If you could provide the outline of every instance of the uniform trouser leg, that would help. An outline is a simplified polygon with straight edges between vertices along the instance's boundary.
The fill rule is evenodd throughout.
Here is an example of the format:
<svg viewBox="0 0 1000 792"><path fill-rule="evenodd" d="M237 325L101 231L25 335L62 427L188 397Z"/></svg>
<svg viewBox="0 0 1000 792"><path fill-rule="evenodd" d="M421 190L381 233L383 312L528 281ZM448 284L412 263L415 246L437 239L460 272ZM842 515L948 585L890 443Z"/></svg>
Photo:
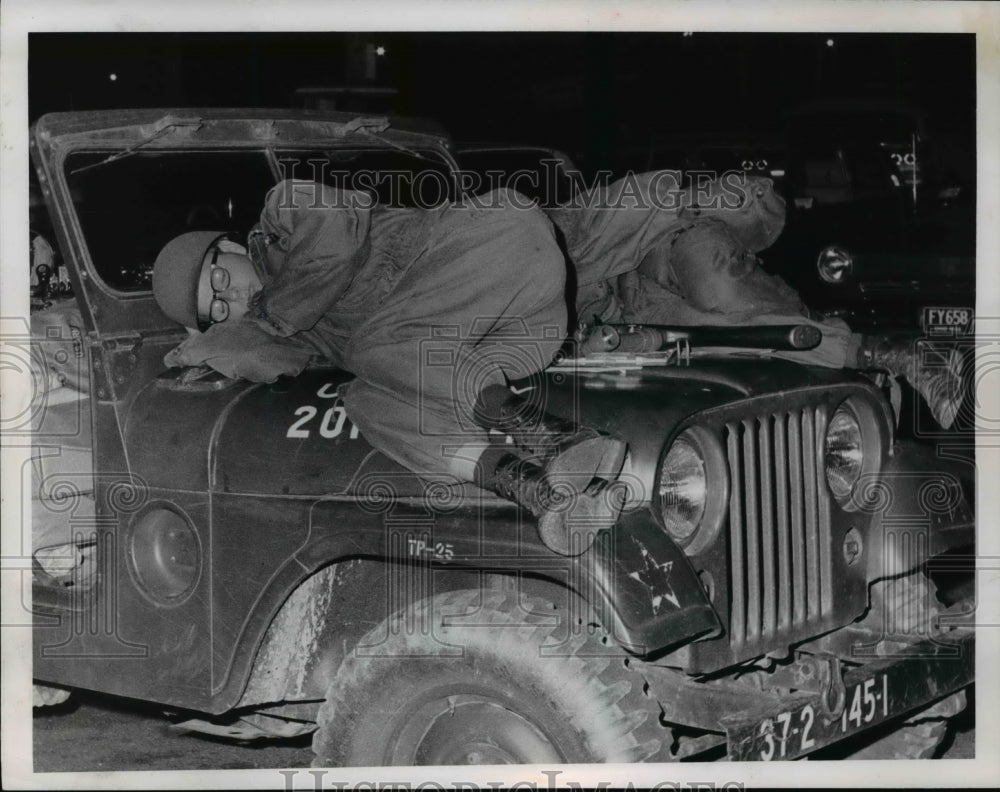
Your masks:
<svg viewBox="0 0 1000 792"><path fill-rule="evenodd" d="M565 265L548 221L535 209L451 209L443 215L426 249L379 308L355 333L345 353L345 367L358 377L345 390L345 408L366 439L385 454L426 478L444 475L470 480L476 459L489 442L486 431L476 424L473 408L482 388L530 375L545 368L564 341L566 329Z"/></svg>
<svg viewBox="0 0 1000 792"><path fill-rule="evenodd" d="M775 356L809 364L837 368L854 365L857 351L857 340L843 321L834 319L813 320L797 292L781 279L762 270L755 256L747 250L725 224L720 222L703 222L679 234L669 249L669 255L653 255L641 265L638 292L631 321L683 325L750 325L809 324L822 330L822 341L812 350L777 352Z"/></svg>
<svg viewBox="0 0 1000 792"><path fill-rule="evenodd" d="M775 352L774 356L808 364L835 367L882 369L905 378L921 395L942 427L949 428L956 418L967 388L961 369L961 358L953 349L946 365L928 370L920 366L911 343L900 344L889 339L870 338L852 333L843 321L833 319L813 320L795 292L780 279L761 270L721 226L706 224L679 237L669 257L657 260L658 266L646 275L630 320L647 323L756 325L765 324L809 323L822 331L822 342L812 350Z"/></svg>

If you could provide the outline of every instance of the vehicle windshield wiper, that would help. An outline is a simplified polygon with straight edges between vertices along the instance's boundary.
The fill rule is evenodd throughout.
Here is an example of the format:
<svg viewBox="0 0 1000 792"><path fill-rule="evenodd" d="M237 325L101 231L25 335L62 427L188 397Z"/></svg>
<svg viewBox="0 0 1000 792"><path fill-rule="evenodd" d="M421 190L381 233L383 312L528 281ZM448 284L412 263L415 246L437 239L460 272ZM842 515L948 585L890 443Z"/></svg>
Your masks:
<svg viewBox="0 0 1000 792"><path fill-rule="evenodd" d="M336 133L336 137L345 137L356 134L376 140L388 146L421 160L433 161L432 159L402 144L392 140L382 134L391 126L387 117L358 117L347 123Z"/></svg>
<svg viewBox="0 0 1000 792"><path fill-rule="evenodd" d="M192 119L171 119L155 132L133 145L119 152L115 152L103 160L79 167L70 172L70 176L81 172L120 160L132 155L139 149L164 136L178 127L191 126L199 127L203 124L200 118Z"/></svg>

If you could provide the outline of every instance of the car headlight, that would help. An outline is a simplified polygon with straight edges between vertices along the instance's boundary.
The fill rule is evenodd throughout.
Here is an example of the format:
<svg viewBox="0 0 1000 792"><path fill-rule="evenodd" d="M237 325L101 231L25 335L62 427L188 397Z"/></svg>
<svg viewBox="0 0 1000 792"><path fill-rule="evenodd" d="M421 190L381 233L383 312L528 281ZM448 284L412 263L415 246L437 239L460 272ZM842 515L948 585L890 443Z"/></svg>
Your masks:
<svg viewBox="0 0 1000 792"><path fill-rule="evenodd" d="M863 436L861 426L853 410L845 404L840 406L834 413L827 427L824 457L827 482L836 499L843 501L849 497L863 470L865 458Z"/></svg>
<svg viewBox="0 0 1000 792"><path fill-rule="evenodd" d="M705 547L721 523L722 511L721 506L728 503L728 478L721 449L710 433L699 427L691 427L679 434L662 457L658 482L658 505L663 525L669 535L688 552L697 552Z"/></svg>
<svg viewBox="0 0 1000 792"><path fill-rule="evenodd" d="M826 283L837 284L842 283L851 275L853 268L853 261L849 252L843 248L835 246L830 246L821 251L817 260L817 268L820 276Z"/></svg>

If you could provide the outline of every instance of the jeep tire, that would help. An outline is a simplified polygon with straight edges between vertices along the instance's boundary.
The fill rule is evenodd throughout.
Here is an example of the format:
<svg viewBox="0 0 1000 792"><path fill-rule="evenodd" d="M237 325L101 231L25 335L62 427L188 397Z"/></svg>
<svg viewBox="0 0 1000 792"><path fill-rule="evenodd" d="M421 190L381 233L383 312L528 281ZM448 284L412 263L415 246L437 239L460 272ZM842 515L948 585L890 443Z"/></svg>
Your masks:
<svg viewBox="0 0 1000 792"><path fill-rule="evenodd" d="M644 693L644 679L630 668L627 656L599 633L578 630L561 645L556 636L567 633L565 619L544 599L503 591L463 590L427 598L395 614L367 634L341 666L320 709L313 742L314 766L358 766L615 762L658 761L671 733L659 724L660 706Z"/></svg>

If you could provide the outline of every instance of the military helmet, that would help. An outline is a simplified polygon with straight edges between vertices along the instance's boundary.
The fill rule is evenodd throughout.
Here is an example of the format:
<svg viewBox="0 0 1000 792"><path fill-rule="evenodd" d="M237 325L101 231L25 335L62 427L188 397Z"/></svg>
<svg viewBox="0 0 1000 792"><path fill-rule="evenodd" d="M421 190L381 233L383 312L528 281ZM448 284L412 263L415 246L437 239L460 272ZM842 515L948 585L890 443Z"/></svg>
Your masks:
<svg viewBox="0 0 1000 792"><path fill-rule="evenodd" d="M198 306L199 286L206 256L213 250L218 242L226 236L222 231L195 231L179 235L165 245L156 258L152 279L152 286L155 299L161 310L170 318L186 327L198 328L200 323Z"/></svg>

